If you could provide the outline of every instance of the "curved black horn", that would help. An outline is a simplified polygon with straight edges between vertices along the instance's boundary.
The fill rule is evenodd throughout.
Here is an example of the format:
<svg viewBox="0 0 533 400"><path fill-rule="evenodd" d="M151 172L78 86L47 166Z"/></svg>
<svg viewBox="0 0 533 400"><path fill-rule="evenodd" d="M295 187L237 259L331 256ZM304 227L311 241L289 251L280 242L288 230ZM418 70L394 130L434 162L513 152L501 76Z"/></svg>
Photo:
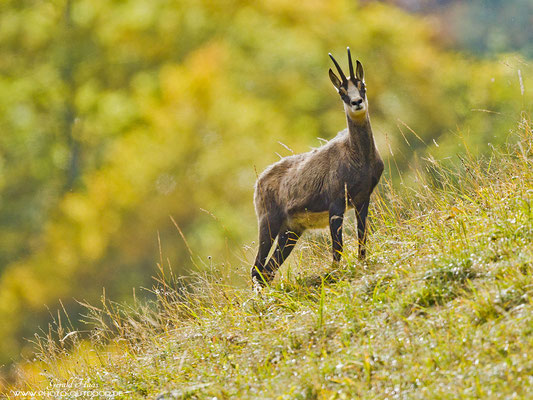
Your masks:
<svg viewBox="0 0 533 400"><path fill-rule="evenodd" d="M353 80L356 77L354 73L353 66L350 49L348 46L347 49L349 65L350 78Z"/></svg>
<svg viewBox="0 0 533 400"><path fill-rule="evenodd" d="M332 55L331 53L328 53L330 57L335 65L342 80L342 83L346 83L347 81L347 80L344 74L339 65Z"/></svg>

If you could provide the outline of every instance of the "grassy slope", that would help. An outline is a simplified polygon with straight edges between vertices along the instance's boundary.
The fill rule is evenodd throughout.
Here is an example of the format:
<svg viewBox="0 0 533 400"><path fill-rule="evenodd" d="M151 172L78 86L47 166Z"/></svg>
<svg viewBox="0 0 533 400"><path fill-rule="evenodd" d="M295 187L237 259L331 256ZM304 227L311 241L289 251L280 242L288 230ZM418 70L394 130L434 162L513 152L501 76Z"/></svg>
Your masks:
<svg viewBox="0 0 533 400"><path fill-rule="evenodd" d="M320 279L328 269L326 245L308 238L282 270L282 278L260 296L254 296L249 289L234 289L210 275L194 279L195 294L184 296L175 291L172 284L161 283L157 309L138 306L136 310L125 310L110 303L101 310L92 310L92 318L100 321L92 343L79 342L75 333L62 342L42 341L42 368L46 368L45 377L56 383L75 377L87 379L97 387L126 391L125 398L245 398L423 398L523 398L533 391L533 212L530 205L533 198L533 137L528 120L522 120L513 138L519 144L484 161L463 159L460 167L453 170L430 163L433 179L421 179L398 193L383 184L372 205L373 232L370 238L369 257L365 265L354 259L353 239L340 270L327 280ZM76 351L68 350L70 341L74 342ZM111 340L112 345L97 344ZM118 334L118 340L106 339Z"/></svg>

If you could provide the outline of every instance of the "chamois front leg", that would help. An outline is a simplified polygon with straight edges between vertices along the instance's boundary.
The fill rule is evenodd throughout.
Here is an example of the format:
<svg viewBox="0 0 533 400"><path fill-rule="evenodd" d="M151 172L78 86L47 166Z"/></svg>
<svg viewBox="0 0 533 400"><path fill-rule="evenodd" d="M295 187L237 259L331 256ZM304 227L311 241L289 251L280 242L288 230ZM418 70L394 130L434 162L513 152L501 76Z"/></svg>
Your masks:
<svg viewBox="0 0 533 400"><path fill-rule="evenodd" d="M253 284L259 284L264 286L273 279L275 271L268 271L266 268L268 255L275 240L280 230L281 224L281 219L277 216L271 216L270 218L266 217L260 218L259 225L259 243L257 256L251 271L251 275Z"/></svg>
<svg viewBox="0 0 533 400"><path fill-rule="evenodd" d="M343 220L345 209L345 205L344 200L333 203L330 207L329 212L329 221L332 243L333 262L339 262L343 248L342 232L342 228Z"/></svg>
<svg viewBox="0 0 533 400"><path fill-rule="evenodd" d="M280 231L277 240L277 245L266 267L267 274L274 275L277 270L283 263L288 257L294 248L299 238L301 233L286 229Z"/></svg>
<svg viewBox="0 0 533 400"><path fill-rule="evenodd" d="M366 221L368 213L369 201L371 199L367 199L361 206L357 208L356 213L358 229L359 256L360 260L365 259L366 255Z"/></svg>

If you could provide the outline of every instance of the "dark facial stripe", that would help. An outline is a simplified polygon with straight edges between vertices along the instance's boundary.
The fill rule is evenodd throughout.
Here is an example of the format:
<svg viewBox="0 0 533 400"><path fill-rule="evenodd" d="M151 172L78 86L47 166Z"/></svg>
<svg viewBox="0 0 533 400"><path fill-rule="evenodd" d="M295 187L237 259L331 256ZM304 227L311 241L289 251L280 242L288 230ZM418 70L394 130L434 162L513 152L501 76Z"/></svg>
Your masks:
<svg viewBox="0 0 533 400"><path fill-rule="evenodd" d="M362 98L365 99L366 93L366 89L365 85L362 81L355 79L350 79L354 84L358 90ZM348 84L346 83L347 84L343 84L339 90L339 94L341 98L346 104L350 104L351 100L347 93L347 88Z"/></svg>
<svg viewBox="0 0 533 400"><path fill-rule="evenodd" d="M365 85L362 81L358 80L352 80L352 81L356 86L358 89L360 94L363 99L365 98L366 90Z"/></svg>
<svg viewBox="0 0 533 400"><path fill-rule="evenodd" d="M342 100L347 104L351 103L350 102L350 98L345 92L341 91L339 93L341 97Z"/></svg>

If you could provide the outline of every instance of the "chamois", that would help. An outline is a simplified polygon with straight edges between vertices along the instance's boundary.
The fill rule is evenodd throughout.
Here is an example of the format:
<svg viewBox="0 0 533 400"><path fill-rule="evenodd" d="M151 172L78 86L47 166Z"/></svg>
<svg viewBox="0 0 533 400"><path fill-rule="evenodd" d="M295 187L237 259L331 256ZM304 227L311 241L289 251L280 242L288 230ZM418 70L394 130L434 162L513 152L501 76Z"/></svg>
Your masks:
<svg viewBox="0 0 533 400"><path fill-rule="evenodd" d="M368 113L368 105L362 64L357 60L355 75L350 51L347 47L350 76L346 77L336 60L329 54L340 76L340 80L330 68L329 71L330 80L342 99L347 121L347 128L326 144L309 152L286 157L268 167L258 178L255 186L254 201L259 227L259 244L258 253L251 273L254 284L264 285L272 280L277 270L288 257L301 234L307 229L322 228L329 224L332 241L333 262L339 262L343 247L342 234L342 225L345 211L353 207L356 211L358 230L359 256L362 260L366 256L366 221L371 193L378 182L384 169L384 165L375 145ZM277 245L267 264L267 258L277 236Z"/></svg>

